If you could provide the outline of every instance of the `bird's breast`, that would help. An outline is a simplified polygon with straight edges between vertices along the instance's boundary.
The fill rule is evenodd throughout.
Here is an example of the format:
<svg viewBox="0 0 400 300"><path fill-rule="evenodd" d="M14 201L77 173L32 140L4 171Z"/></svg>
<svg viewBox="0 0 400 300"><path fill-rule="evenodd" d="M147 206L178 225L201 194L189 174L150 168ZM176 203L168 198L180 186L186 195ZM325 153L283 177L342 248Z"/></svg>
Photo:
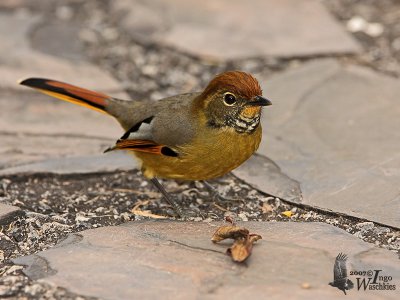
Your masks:
<svg viewBox="0 0 400 300"><path fill-rule="evenodd" d="M210 128L205 129L199 132L192 141L188 143L175 148L179 152L179 157L170 157L145 153L137 153L136 155L142 161L144 173L146 177L155 177L188 180L204 180L222 176L239 166L251 156L257 149L260 143L262 132L260 125L252 133L239 133L231 127L225 127L220 129Z"/></svg>

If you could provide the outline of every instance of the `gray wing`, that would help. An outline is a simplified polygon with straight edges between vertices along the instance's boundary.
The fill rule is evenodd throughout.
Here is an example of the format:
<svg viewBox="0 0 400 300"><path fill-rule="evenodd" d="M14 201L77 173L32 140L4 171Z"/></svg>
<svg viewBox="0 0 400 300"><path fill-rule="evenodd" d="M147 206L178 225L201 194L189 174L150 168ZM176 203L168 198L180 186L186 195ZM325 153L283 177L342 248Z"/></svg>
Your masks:
<svg viewBox="0 0 400 300"><path fill-rule="evenodd" d="M139 102L133 101L127 104L127 101L119 102L115 102L112 108L112 113L126 130L125 134L120 138L131 140L148 140L158 144L165 145L172 147L180 145L189 142L193 137L195 133L195 128L193 117L191 114L191 107L193 99L200 93L189 93L166 98L153 102Z"/></svg>
<svg viewBox="0 0 400 300"><path fill-rule="evenodd" d="M176 96L158 101L158 112L155 116L152 128L152 134L154 141L173 147L174 146L178 146L186 143L192 140L196 132L196 120L191 111L194 98L200 94L198 93L190 93Z"/></svg>
<svg viewBox="0 0 400 300"><path fill-rule="evenodd" d="M335 260L334 269L334 281L339 281L344 279L347 278L347 266L346 268L347 257L345 254L341 253L339 253Z"/></svg>

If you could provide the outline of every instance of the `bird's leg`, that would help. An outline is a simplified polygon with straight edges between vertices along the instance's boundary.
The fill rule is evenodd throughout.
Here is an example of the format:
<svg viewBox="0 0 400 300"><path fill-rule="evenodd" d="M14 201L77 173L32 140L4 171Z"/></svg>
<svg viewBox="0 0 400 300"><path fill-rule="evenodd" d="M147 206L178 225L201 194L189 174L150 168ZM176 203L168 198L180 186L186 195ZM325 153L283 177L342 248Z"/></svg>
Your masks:
<svg viewBox="0 0 400 300"><path fill-rule="evenodd" d="M189 219L195 217L200 217L203 219L206 217L200 212L198 212L190 210L184 210L178 203L175 198L170 195L156 178L149 179L154 185L162 194L165 199L172 207L175 212L178 216L179 217L183 219Z"/></svg>
<svg viewBox="0 0 400 300"><path fill-rule="evenodd" d="M186 215L183 211L181 207L168 193L159 181L155 178L151 178L150 180L154 185L162 194L165 199L172 207L179 217L183 218L187 216Z"/></svg>
<svg viewBox="0 0 400 300"><path fill-rule="evenodd" d="M214 201L224 202L237 201L242 201L241 199L231 198L222 196L215 187L214 188L211 184L204 180L200 181L202 182L208 191L210 195Z"/></svg>

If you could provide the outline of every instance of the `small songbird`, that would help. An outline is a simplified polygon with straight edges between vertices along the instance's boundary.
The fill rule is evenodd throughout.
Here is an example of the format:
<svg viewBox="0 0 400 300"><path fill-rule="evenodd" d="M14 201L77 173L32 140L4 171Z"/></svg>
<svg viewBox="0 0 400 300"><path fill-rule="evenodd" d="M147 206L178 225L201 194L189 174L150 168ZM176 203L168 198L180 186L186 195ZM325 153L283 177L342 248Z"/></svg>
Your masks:
<svg viewBox="0 0 400 300"><path fill-rule="evenodd" d="M346 294L346 290L351 290L354 286L353 282L347 277L347 266L346 268L347 257L344 253L339 253L336 258L335 261L333 270L334 272L334 281L329 283L330 286L336 287L344 292L345 296Z"/></svg>
<svg viewBox="0 0 400 300"><path fill-rule="evenodd" d="M260 121L262 106L272 105L270 101L262 96L262 90L257 80L250 74L239 71L230 71L216 75L202 92L182 94L162 99L154 102L128 101L113 98L105 94L88 90L54 80L39 78L30 78L23 80L20 84L36 89L51 96L93 109L113 116L126 131L113 147L106 150L127 150L136 156L141 162L141 169L144 176L152 181L179 215L183 215L181 208L168 194L156 178L187 180L205 180L221 176L236 168L249 158L257 149L261 140L262 132Z"/></svg>

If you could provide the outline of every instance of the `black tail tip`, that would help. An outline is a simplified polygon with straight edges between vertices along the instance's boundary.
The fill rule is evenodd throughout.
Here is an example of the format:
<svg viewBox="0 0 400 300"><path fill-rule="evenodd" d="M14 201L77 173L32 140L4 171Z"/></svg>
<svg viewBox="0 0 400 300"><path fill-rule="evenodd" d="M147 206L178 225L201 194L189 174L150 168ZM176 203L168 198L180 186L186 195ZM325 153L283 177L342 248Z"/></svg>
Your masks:
<svg viewBox="0 0 400 300"><path fill-rule="evenodd" d="M111 151L115 150L115 146L111 147L110 147L104 150L103 153L107 153Z"/></svg>
<svg viewBox="0 0 400 300"><path fill-rule="evenodd" d="M32 77L30 78L22 79L17 82L18 84L30 87L38 88L46 86L46 82L50 80L48 79L40 78L36 78Z"/></svg>
<svg viewBox="0 0 400 300"><path fill-rule="evenodd" d="M17 82L17 84L22 85L27 85L27 82L28 84L31 78L26 78L28 79L19 79Z"/></svg>

